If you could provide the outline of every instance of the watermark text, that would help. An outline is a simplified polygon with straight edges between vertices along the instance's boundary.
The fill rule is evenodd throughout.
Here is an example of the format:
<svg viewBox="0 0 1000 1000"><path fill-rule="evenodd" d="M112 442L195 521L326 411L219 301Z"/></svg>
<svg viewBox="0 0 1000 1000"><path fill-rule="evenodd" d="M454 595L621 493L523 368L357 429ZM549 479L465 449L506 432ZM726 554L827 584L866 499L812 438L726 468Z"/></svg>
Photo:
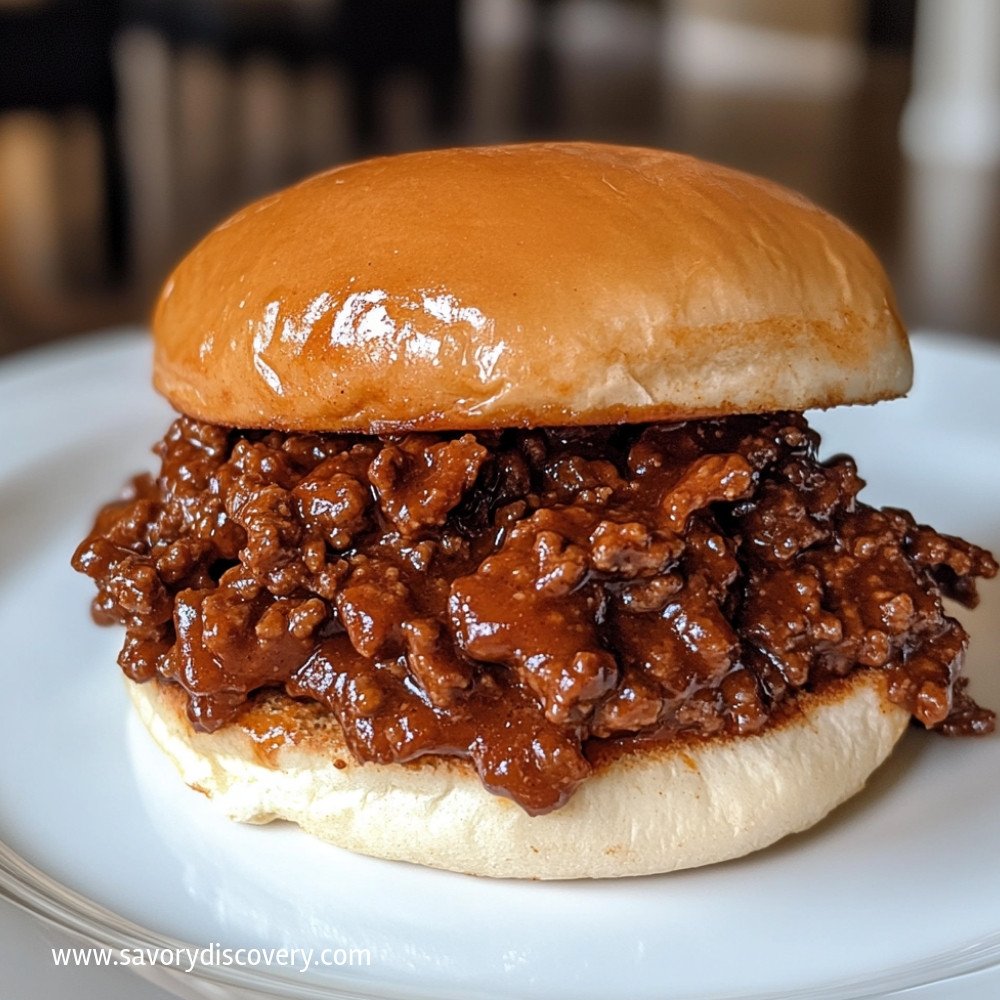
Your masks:
<svg viewBox="0 0 1000 1000"><path fill-rule="evenodd" d="M52 961L55 966L80 967L132 967L157 966L174 968L187 973L206 967L222 968L233 967L247 968L290 969L303 974L311 969L354 966L367 967L372 965L371 951L365 948L331 947L326 948L266 947L228 947L214 943L201 947L140 947L119 949L99 947L51 948Z"/></svg>

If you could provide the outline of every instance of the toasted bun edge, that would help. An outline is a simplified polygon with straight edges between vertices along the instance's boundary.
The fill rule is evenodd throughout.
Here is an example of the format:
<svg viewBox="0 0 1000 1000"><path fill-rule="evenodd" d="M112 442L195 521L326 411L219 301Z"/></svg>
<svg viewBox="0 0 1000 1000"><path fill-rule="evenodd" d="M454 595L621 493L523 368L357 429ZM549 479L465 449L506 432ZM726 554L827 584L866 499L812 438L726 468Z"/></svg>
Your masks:
<svg viewBox="0 0 1000 1000"><path fill-rule="evenodd" d="M802 694L781 721L752 736L707 740L692 739L630 751L598 769L560 810L532 818L513 802L486 792L469 761L431 756L408 764L358 763L348 750L338 723L318 706L271 693L240 720L210 734L195 731L187 717L183 692L174 685L125 681L139 717L187 784L207 794L229 818L255 824L286 818L319 838L353 852L490 877L548 879L616 877L667 872L736 858L809 827L863 787L870 774L884 761L908 724L909 713L888 701L884 677L875 671L859 671L816 694Z"/></svg>

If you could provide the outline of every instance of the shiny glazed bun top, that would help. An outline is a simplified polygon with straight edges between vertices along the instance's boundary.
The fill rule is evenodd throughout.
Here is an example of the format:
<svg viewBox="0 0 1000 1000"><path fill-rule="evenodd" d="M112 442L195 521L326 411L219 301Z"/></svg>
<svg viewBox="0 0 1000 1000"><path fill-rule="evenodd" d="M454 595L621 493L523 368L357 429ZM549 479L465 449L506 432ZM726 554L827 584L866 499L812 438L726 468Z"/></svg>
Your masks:
<svg viewBox="0 0 1000 1000"><path fill-rule="evenodd" d="M912 383L909 348L884 271L867 245L846 226L799 195L753 176L669 152L583 143L547 143L432 151L371 160L332 169L247 207L209 234L178 266L161 293L154 317L156 387L182 412L223 425L294 430L382 432L406 429L455 429L678 419L868 402L903 394Z"/></svg>

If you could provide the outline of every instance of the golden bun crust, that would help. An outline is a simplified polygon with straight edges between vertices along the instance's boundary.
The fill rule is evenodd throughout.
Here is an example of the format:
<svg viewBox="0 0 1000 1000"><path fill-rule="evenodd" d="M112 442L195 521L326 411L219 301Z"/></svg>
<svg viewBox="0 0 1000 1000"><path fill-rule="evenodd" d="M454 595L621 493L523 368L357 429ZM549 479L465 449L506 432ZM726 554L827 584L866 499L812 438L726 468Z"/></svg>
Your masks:
<svg viewBox="0 0 1000 1000"><path fill-rule="evenodd" d="M731 739L693 740L636 750L600 766L561 810L533 818L510 801L487 793L467 760L431 756L406 765L360 764L350 755L337 722L317 704L294 701L278 693L266 694L239 720L211 734L195 732L187 718L182 690L158 682L126 683L142 721L189 785L212 797L230 818L256 824L287 818L322 839L355 852L484 876L547 879L612 877L666 872L742 856L812 825L863 787L870 773L887 757L907 725L909 713L888 701L883 674L860 671L816 694L800 695L792 711L758 735Z"/></svg>
<svg viewBox="0 0 1000 1000"><path fill-rule="evenodd" d="M415 153L341 166L251 205L210 233L178 266L161 293L154 315L155 385L181 412L228 426L370 432L665 420L871 402L905 393L912 382L909 348L885 274L869 247L847 227L802 197L767 181L682 155L652 150L583 143L545 143Z"/></svg>

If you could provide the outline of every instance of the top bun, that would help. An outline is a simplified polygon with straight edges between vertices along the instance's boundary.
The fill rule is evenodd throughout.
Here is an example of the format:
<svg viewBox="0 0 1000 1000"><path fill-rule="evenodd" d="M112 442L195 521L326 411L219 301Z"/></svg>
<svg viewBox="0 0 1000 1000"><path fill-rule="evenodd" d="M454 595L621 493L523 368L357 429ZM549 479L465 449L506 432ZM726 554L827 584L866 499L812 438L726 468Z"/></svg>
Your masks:
<svg viewBox="0 0 1000 1000"><path fill-rule="evenodd" d="M183 413L222 425L293 430L377 432L670 420L870 402L903 394L911 384L910 350L884 271L867 245L843 224L796 193L740 172L663 151L583 143L547 143L433 151L371 160L330 170L249 206L210 233L178 266L161 293L154 317L156 387Z"/></svg>

